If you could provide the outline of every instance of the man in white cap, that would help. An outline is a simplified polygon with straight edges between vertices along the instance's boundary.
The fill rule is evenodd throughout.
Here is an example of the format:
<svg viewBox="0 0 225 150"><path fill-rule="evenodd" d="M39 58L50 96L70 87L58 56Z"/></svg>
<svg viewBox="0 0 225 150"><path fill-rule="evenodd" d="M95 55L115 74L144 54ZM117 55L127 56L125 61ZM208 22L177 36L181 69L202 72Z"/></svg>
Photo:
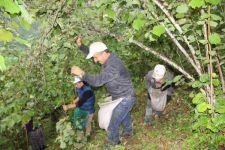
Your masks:
<svg viewBox="0 0 225 150"><path fill-rule="evenodd" d="M152 115L154 114L158 117L161 115L165 108L167 100L170 100L173 91L173 87L170 85L166 86L165 83L165 81L172 81L173 77L173 74L166 70L165 66L159 64L155 66L154 70L150 70L146 76L145 77L147 84L148 92L149 96L148 98L146 110L145 119L144 121L146 125L151 125L152 123Z"/></svg>
<svg viewBox="0 0 225 150"><path fill-rule="evenodd" d="M72 103L67 105L63 105L63 109L66 111L69 109L74 109L73 121L74 127L75 128L79 130L85 130L85 135L88 136L90 135L91 129L91 123L94 115L95 109L94 110L95 97L94 93L90 86L84 83L81 79L81 78L76 76L74 79L74 85L77 90L77 97Z"/></svg>
<svg viewBox="0 0 225 150"><path fill-rule="evenodd" d="M112 100L116 100L122 98L122 100L116 107L113 111L112 115L107 131L109 144L113 145L117 145L119 142L119 129L120 125L123 125L123 129L122 136L125 137L131 136L133 132L130 112L134 104L135 100L135 94L133 86L131 81L130 76L125 66L121 60L114 54L110 52L105 44L101 42L95 42L91 44L89 48L82 44L81 40L78 37L77 44L84 53L88 54L86 59L94 58L94 62L98 62L102 65L102 69L100 73L95 75L90 75L86 72L76 66L72 67L71 73L80 76L82 76L84 81L85 81L92 86L97 87L105 85L109 93L112 97Z"/></svg>

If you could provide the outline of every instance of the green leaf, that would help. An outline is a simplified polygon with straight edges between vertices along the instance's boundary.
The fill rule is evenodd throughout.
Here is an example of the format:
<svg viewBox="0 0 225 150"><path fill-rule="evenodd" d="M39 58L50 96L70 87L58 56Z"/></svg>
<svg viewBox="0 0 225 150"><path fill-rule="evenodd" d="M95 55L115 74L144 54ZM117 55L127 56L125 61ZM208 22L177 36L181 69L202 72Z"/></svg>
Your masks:
<svg viewBox="0 0 225 150"><path fill-rule="evenodd" d="M209 42L212 44L220 44L221 42L220 35L216 33L214 33L210 35L209 38Z"/></svg>
<svg viewBox="0 0 225 150"><path fill-rule="evenodd" d="M30 23L25 20L24 18L20 17L20 22L28 31L30 28Z"/></svg>
<svg viewBox="0 0 225 150"><path fill-rule="evenodd" d="M111 9L108 9L107 12L107 16L110 18L114 19L116 17L116 13Z"/></svg>
<svg viewBox="0 0 225 150"><path fill-rule="evenodd" d="M68 5L72 5L73 4L73 0L68 0L67 3Z"/></svg>
<svg viewBox="0 0 225 150"><path fill-rule="evenodd" d="M208 104L205 102L198 104L197 107L197 111L201 113L206 111L208 107Z"/></svg>
<svg viewBox="0 0 225 150"><path fill-rule="evenodd" d="M218 132L218 128L213 124L214 123L208 122L206 127L212 131L214 132Z"/></svg>
<svg viewBox="0 0 225 150"><path fill-rule="evenodd" d="M177 21L180 25L187 23L186 22L188 21L184 18L180 19Z"/></svg>
<svg viewBox="0 0 225 150"><path fill-rule="evenodd" d="M195 96L192 101L193 104L199 104L203 103L206 99L205 95L201 92L196 95Z"/></svg>
<svg viewBox="0 0 225 150"><path fill-rule="evenodd" d="M209 23L211 27L215 27L219 24L218 23L214 21L210 21Z"/></svg>
<svg viewBox="0 0 225 150"><path fill-rule="evenodd" d="M176 75L178 76L174 77L173 82L175 83L179 81L182 77L182 75Z"/></svg>
<svg viewBox="0 0 225 150"><path fill-rule="evenodd" d="M182 13L178 13L174 16L179 19L180 18L184 18L186 16Z"/></svg>
<svg viewBox="0 0 225 150"><path fill-rule="evenodd" d="M195 37L193 35L189 35L188 38L190 43L195 42Z"/></svg>
<svg viewBox="0 0 225 150"><path fill-rule="evenodd" d="M213 20L217 21L221 21L223 19L219 16L214 14L210 14L210 15L212 19Z"/></svg>
<svg viewBox="0 0 225 150"><path fill-rule="evenodd" d="M158 26L154 26L152 31L151 32L155 35L159 37L165 32L165 28L161 25L156 25Z"/></svg>
<svg viewBox="0 0 225 150"><path fill-rule="evenodd" d="M203 116L201 116L197 121L197 123L196 121L192 127L194 130L200 128L198 127L206 126L209 120L207 117Z"/></svg>
<svg viewBox="0 0 225 150"><path fill-rule="evenodd" d="M203 83L207 82L208 80L209 82L209 75L208 74L204 74L200 76L200 81Z"/></svg>
<svg viewBox="0 0 225 150"><path fill-rule="evenodd" d="M225 112L225 99L224 101L223 97L219 99L217 99L215 106L215 111L219 113L224 114Z"/></svg>
<svg viewBox="0 0 225 150"><path fill-rule="evenodd" d="M12 41L13 37L13 34L9 31L5 30L4 28L0 28L0 41L3 41L4 43Z"/></svg>
<svg viewBox="0 0 225 150"><path fill-rule="evenodd" d="M205 4L204 1L205 0L191 0L190 4L189 2L189 6L190 6L195 9L195 8L199 8L203 6Z"/></svg>
<svg viewBox="0 0 225 150"><path fill-rule="evenodd" d="M25 45L30 48L31 47L31 43L30 43L26 40L23 39L19 37L16 37L15 40L20 43Z"/></svg>
<svg viewBox="0 0 225 150"><path fill-rule="evenodd" d="M207 45L207 40L199 40L200 43L205 45L206 43Z"/></svg>
<svg viewBox="0 0 225 150"><path fill-rule="evenodd" d="M135 19L132 25L132 27L136 30L140 30L143 25L145 24L145 20L138 18L139 19Z"/></svg>
<svg viewBox="0 0 225 150"><path fill-rule="evenodd" d="M217 118L213 118L212 121L215 125L216 126L218 126L225 125L225 114L221 114L217 116L215 117Z"/></svg>
<svg viewBox="0 0 225 150"><path fill-rule="evenodd" d="M220 83L219 79L213 79L213 84L216 88L217 87L221 84Z"/></svg>
<svg viewBox="0 0 225 150"><path fill-rule="evenodd" d="M6 69L5 61L3 56L1 54L0 56L0 69L1 71L5 71Z"/></svg>
<svg viewBox="0 0 225 150"><path fill-rule="evenodd" d="M10 22L11 26L17 29L19 28L19 26L15 21L11 21L13 22Z"/></svg>
<svg viewBox="0 0 225 150"><path fill-rule="evenodd" d="M192 82L191 86L194 88L198 88L203 86L203 84L199 81L196 81Z"/></svg>
<svg viewBox="0 0 225 150"><path fill-rule="evenodd" d="M33 15L32 17L31 13L28 12L24 5L19 5L19 7L21 11L21 16L25 21L26 19L26 23L27 21L30 25L33 21Z"/></svg>
<svg viewBox="0 0 225 150"><path fill-rule="evenodd" d="M201 18L200 16L201 20L209 18L211 16L207 13L205 13L201 14Z"/></svg>
<svg viewBox="0 0 225 150"><path fill-rule="evenodd" d="M14 1L13 3L13 0L0 0L0 6L4 7L5 9L5 11L9 12L11 14L16 14L20 12L21 11L18 5L18 3L17 5Z"/></svg>
<svg viewBox="0 0 225 150"><path fill-rule="evenodd" d="M188 9L188 6L186 4L182 4L176 8L176 12L179 13L187 13Z"/></svg>
<svg viewBox="0 0 225 150"><path fill-rule="evenodd" d="M207 2L214 5L219 5L217 4L221 3L222 0L204 0Z"/></svg>

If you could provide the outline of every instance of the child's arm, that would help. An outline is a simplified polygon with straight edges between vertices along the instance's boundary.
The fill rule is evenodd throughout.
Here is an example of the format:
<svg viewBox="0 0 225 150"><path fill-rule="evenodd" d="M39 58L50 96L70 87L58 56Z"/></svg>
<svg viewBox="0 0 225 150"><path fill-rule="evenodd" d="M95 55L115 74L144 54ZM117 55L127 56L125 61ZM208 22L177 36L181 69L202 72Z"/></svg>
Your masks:
<svg viewBox="0 0 225 150"><path fill-rule="evenodd" d="M78 103L79 99L79 97L77 97L72 103L67 105L63 105L63 108L65 111L72 108L75 108L77 103Z"/></svg>

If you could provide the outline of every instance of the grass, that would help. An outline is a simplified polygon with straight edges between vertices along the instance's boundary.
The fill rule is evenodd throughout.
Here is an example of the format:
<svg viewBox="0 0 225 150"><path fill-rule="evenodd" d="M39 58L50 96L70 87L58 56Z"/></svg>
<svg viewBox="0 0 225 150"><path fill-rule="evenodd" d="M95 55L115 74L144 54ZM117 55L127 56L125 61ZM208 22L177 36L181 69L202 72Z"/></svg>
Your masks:
<svg viewBox="0 0 225 150"><path fill-rule="evenodd" d="M211 139L205 134L194 134L191 128L191 124L193 119L193 113L190 111L194 109L190 106L191 102L186 93L186 91L181 89L175 93L171 101L167 104L166 109L166 114L160 118L154 121L153 126L149 128L144 125L144 119L147 95L144 89L137 92L137 100L132 112L134 135L126 140L122 140L121 144L113 148L116 150L163 150L198 149L214 149L216 146L212 144L211 148L208 147L209 144L206 138ZM88 150L99 150L103 149L104 144L107 137L106 132L98 127L97 118L97 113L95 113L93 132L88 143L86 143L83 149ZM49 129L49 125L46 125L45 133L49 133L52 135L47 135L48 150L55 150L59 149L59 145L54 142L56 135L55 131L53 129Z"/></svg>
<svg viewBox="0 0 225 150"><path fill-rule="evenodd" d="M152 149L180 149L185 138L192 134L191 129L191 124L190 111L187 105L187 101L178 95L171 100L166 107L167 114L162 117L154 121L153 126L149 128L144 125L144 119L147 95L143 95L144 91L140 91L140 93L137 93L137 99L136 104L132 111L133 126L134 130L134 135L130 138L122 142L120 146L114 149L132 149L136 150L139 149L143 150ZM86 147L88 149L102 149L104 141L107 137L105 131L97 128L96 134L94 134Z"/></svg>

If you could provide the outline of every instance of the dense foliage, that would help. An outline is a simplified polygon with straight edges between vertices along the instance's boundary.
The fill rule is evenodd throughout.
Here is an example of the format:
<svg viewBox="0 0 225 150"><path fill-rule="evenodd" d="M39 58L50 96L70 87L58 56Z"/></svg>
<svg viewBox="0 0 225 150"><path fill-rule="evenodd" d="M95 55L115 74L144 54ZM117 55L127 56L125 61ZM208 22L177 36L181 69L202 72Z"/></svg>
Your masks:
<svg viewBox="0 0 225 150"><path fill-rule="evenodd" d="M0 12L1 16L0 29L0 40L1 44L0 55L0 121L0 137L2 144L12 141L14 148L17 143L15 139L20 135L25 124L33 117L39 125L43 117L47 116L56 110L60 110L62 104L69 102L75 97L69 68L73 65L77 65L92 73L98 71L100 67L85 59L84 55L79 51L75 43L75 37L80 34L84 37L83 42L87 44L93 41L101 40L107 44L111 51L117 53L122 59L128 68L137 89L144 86L138 83L143 83L144 75L157 63L163 63L177 74L183 75L183 81L189 82L189 86L193 88L190 95L195 113L193 123L193 132L200 133L218 134L222 142L225 129L225 107L224 94L225 90L224 75L225 68L224 64L225 50L225 22L224 9L225 3L221 0L198 0L182 1L168 0L160 2L156 0L149 1L143 0L98 0L90 1L79 0L75 1L71 0L52 0L47 2L40 0L33 1L9 0L0 0ZM66 120L62 119L57 125L57 131L61 136L56 139L60 144L62 149L66 147L66 142L70 146L77 141L71 138L75 133L71 132L71 126L68 122L63 125ZM106 95L105 88L97 88L96 92L98 100ZM173 81L178 82L179 76Z"/></svg>

